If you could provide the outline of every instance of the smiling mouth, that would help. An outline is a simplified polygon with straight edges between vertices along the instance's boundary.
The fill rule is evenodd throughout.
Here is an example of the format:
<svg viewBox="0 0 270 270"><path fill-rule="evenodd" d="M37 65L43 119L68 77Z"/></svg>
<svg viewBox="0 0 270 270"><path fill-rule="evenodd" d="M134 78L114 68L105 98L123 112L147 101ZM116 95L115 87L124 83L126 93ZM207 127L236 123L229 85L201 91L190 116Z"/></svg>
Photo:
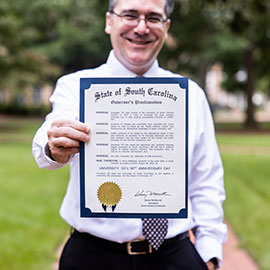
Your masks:
<svg viewBox="0 0 270 270"><path fill-rule="evenodd" d="M146 45L151 43L153 41L149 40L148 41L142 40L136 40L125 37L127 38L125 39L132 43L138 45Z"/></svg>

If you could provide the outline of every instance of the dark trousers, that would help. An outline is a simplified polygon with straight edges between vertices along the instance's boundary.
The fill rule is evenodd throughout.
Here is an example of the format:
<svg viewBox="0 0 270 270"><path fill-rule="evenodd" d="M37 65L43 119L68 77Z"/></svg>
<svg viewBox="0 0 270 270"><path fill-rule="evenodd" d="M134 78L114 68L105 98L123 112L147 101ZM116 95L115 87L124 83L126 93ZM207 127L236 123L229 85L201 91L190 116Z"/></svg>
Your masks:
<svg viewBox="0 0 270 270"><path fill-rule="evenodd" d="M59 270L193 270L208 269L188 238L181 240L169 245L162 245L157 251L153 251L153 253L141 255L130 255L124 250L120 250L109 247L102 243L92 242L83 234L77 233L73 233L67 242L62 253L60 260L60 266Z"/></svg>

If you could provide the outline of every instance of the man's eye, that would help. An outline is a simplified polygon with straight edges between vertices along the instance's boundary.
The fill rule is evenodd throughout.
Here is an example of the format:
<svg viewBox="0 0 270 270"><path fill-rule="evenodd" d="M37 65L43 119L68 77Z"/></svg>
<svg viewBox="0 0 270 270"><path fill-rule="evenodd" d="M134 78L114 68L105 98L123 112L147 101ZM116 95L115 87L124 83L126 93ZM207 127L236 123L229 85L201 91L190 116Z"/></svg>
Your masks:
<svg viewBox="0 0 270 270"><path fill-rule="evenodd" d="M137 20L138 18L138 16L131 14L124 14L123 17L124 19L129 20Z"/></svg>
<svg viewBox="0 0 270 270"><path fill-rule="evenodd" d="M147 18L148 21L152 23L159 23L163 20L159 17L155 16L151 16Z"/></svg>

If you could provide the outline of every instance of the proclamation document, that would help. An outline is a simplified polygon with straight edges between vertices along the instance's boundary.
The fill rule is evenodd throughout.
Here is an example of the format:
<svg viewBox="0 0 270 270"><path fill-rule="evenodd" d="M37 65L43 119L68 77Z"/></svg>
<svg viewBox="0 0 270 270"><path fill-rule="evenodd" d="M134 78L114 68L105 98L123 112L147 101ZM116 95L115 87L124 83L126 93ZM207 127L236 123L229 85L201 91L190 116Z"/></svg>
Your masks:
<svg viewBox="0 0 270 270"><path fill-rule="evenodd" d="M80 120L90 126L90 143L80 143L80 184L81 206L81 217L141 218L146 217L187 218L188 162L188 78L150 78L139 77L135 78L80 78Z"/></svg>

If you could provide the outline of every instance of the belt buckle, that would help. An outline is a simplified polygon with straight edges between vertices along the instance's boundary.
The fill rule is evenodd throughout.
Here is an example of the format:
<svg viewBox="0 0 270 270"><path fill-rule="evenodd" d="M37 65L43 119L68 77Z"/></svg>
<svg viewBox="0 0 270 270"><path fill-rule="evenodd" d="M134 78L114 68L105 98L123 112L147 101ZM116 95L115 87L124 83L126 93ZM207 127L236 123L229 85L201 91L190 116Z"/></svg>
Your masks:
<svg viewBox="0 0 270 270"><path fill-rule="evenodd" d="M147 254L147 252L146 251L138 252L134 252L133 253L131 244L135 242L139 242L142 240L135 240L127 242L127 251L129 255L140 255ZM151 244L148 244L149 249L148 252L148 253L152 253L152 248Z"/></svg>

